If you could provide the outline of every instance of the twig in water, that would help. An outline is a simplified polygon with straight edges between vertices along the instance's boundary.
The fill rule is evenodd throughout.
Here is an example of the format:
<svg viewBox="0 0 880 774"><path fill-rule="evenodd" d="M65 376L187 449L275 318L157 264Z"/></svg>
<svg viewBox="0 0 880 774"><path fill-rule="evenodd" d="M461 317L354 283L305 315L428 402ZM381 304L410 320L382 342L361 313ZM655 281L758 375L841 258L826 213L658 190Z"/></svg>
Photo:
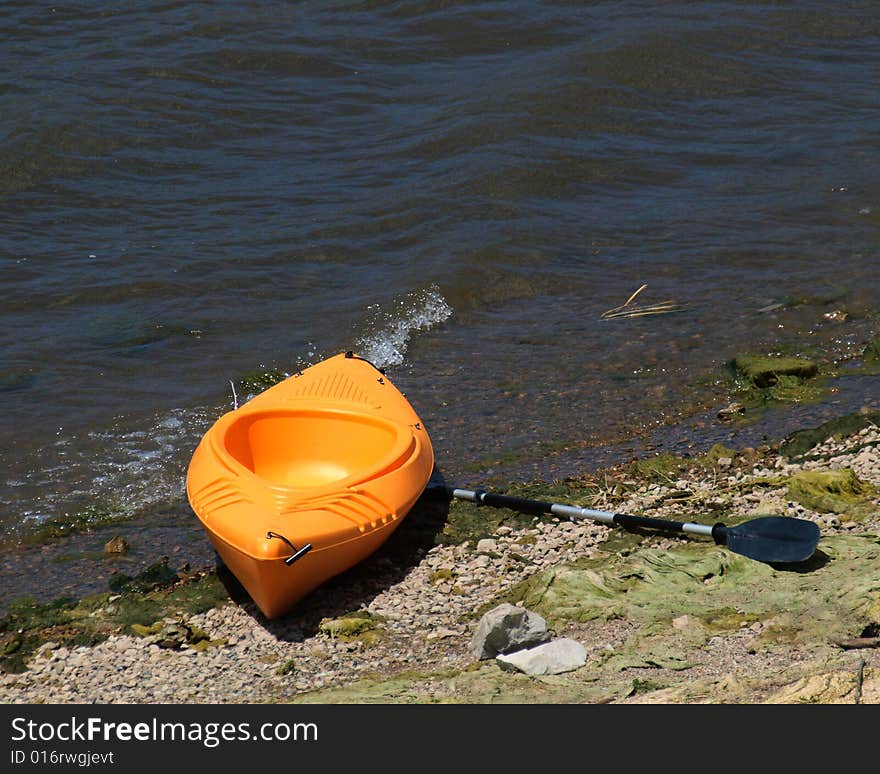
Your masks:
<svg viewBox="0 0 880 774"><path fill-rule="evenodd" d="M232 390L234 411L238 409L238 400L234 384L232 380L229 381Z"/></svg>
<svg viewBox="0 0 880 774"><path fill-rule="evenodd" d="M681 305L673 301L665 301L657 304L647 305L639 305L631 306L634 299L644 290L648 287L647 284L642 284L627 300L623 305L607 310L600 315L600 319L611 319L623 317L638 317L679 311L683 311Z"/></svg>

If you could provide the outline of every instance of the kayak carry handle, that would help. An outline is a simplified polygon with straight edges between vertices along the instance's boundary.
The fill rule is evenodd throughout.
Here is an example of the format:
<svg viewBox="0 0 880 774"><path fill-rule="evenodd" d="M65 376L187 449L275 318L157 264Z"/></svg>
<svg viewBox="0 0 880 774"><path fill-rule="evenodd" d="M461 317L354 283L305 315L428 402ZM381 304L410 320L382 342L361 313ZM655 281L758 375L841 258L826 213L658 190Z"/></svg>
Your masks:
<svg viewBox="0 0 880 774"><path fill-rule="evenodd" d="M345 359L351 359L360 360L367 363L371 366L377 371L384 376L386 372L384 368L381 368L377 366L371 361L366 358L361 356L357 354L354 351L350 350L344 353ZM380 378L380 383L384 383Z"/></svg>
<svg viewBox="0 0 880 774"><path fill-rule="evenodd" d="M298 549L289 539L282 535L268 530L267 535L267 539L277 538L285 542L294 552L292 555L284 559L284 563L289 566L293 564L301 558L313 548L312 544L308 543Z"/></svg>

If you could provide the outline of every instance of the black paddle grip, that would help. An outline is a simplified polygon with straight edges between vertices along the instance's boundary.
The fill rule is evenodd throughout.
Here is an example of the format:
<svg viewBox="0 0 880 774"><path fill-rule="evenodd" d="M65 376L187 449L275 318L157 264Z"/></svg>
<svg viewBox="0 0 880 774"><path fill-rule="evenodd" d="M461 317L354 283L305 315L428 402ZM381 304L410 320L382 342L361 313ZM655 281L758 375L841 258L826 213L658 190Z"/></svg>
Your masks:
<svg viewBox="0 0 880 774"><path fill-rule="evenodd" d="M684 531L684 523L648 517L618 513L614 513L614 524L625 527L641 527L657 529L672 532L679 532Z"/></svg>
<svg viewBox="0 0 880 774"><path fill-rule="evenodd" d="M552 503L504 495L488 493L482 490L476 490L476 496L475 503L479 505L484 505L492 507L503 507L523 513L540 516L551 513Z"/></svg>

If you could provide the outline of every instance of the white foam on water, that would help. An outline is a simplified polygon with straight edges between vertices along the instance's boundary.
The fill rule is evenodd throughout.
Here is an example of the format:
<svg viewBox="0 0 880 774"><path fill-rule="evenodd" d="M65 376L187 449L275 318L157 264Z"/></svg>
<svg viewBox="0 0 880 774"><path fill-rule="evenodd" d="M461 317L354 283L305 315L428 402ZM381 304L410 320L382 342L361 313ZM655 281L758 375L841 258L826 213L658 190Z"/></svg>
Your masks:
<svg viewBox="0 0 880 774"><path fill-rule="evenodd" d="M59 433L56 441L34 453L31 459L23 460L32 470L10 477L0 489L0 506L24 525L37 526L49 519L63 520L93 508L98 519L104 514L115 517L126 517L149 505L184 496L186 463L199 438L212 420L208 411L187 411L175 409L153 419L143 428L119 426L106 430L71 434Z"/></svg>
<svg viewBox="0 0 880 774"><path fill-rule="evenodd" d="M172 409L141 422L120 418L109 428L69 434L60 429L54 442L27 455L18 471L8 471L8 479L0 481L0 512L12 517L13 523L0 524L1 533L18 521L20 526L35 527L50 519L63 521L94 508L98 521L103 514L115 517L131 516L146 507L185 496L185 476L190 457L201 437L222 412L234 407L230 405L221 409ZM363 327L364 333L355 339L357 352L381 369L403 363L410 339L415 333L428 330L450 318L454 311L434 284L397 298L389 307L371 306ZM232 397L241 405L254 396L237 394ZM308 354L310 361L318 349L309 342Z"/></svg>
<svg viewBox="0 0 880 774"><path fill-rule="evenodd" d="M383 310L377 305L369 307L371 315L367 323L368 332L357 339L356 348L358 353L379 368L400 365L404 360L410 339L414 333L427 330L449 319L454 312L435 284L414 291L394 301L390 310Z"/></svg>

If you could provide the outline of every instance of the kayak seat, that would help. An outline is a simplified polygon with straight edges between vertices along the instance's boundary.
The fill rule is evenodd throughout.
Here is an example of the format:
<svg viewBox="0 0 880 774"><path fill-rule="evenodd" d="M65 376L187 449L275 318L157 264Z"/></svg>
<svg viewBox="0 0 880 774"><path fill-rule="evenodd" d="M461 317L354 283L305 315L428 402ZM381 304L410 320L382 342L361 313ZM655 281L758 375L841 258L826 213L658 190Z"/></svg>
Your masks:
<svg viewBox="0 0 880 774"><path fill-rule="evenodd" d="M338 409L296 407L231 412L226 430L216 436L221 446L215 450L229 466L247 478L253 477L274 490L294 490L310 497L325 492L339 491L373 479L405 462L413 445L412 429L378 416Z"/></svg>

